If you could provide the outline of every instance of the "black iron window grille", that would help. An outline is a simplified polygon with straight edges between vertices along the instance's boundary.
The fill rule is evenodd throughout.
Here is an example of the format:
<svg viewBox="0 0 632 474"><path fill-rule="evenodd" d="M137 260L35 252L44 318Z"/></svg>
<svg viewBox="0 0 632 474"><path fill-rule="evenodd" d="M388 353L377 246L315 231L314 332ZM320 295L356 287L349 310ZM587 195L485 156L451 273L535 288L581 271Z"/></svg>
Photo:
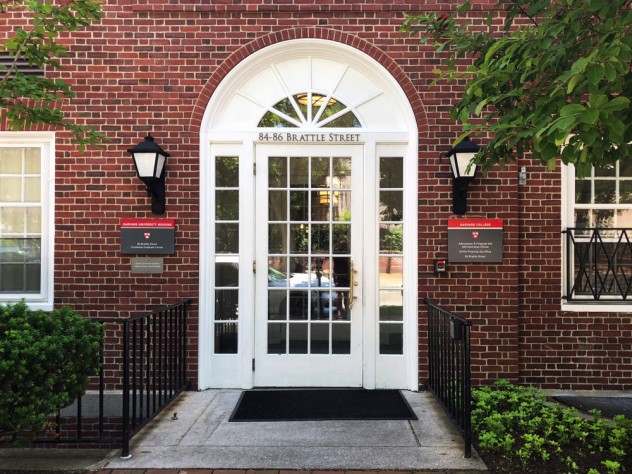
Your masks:
<svg viewBox="0 0 632 474"><path fill-rule="evenodd" d="M632 289L632 229L627 228L570 228L565 231L566 237L566 300L571 301L623 301L631 299Z"/></svg>

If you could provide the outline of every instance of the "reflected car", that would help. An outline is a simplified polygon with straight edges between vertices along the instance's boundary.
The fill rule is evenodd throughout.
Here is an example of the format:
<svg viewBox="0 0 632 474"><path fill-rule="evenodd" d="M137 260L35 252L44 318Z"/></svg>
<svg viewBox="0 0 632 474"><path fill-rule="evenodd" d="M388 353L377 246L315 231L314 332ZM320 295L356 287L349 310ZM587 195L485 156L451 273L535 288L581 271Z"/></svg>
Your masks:
<svg viewBox="0 0 632 474"><path fill-rule="evenodd" d="M268 307L272 317L276 314L279 319L285 319L285 313L289 309L289 319L307 319L308 307L311 308L311 319L328 319L330 314L336 311L335 303L338 296L335 291L328 291L329 288L334 286L333 282L324 275L319 278L316 273L290 273L288 279L288 275L269 266L268 271L268 288L289 288L290 303L288 309L287 300L288 291L268 291ZM292 290L302 288L311 288L323 288L326 291L316 290ZM312 306L308 306L308 293L310 302Z"/></svg>
<svg viewBox="0 0 632 474"><path fill-rule="evenodd" d="M268 266L268 289L278 288L278 290L268 291L268 303L269 319L285 320L288 309L287 299L288 293L290 298L289 307L289 319L308 319L308 294L310 295L311 305L311 319L328 319L330 314L335 314L338 295L334 290L330 292L329 288L335 286L329 278L323 275L319 280L316 273L293 273L289 275ZM217 256L215 266L215 287L237 287L239 272L239 256ZM321 288L325 290L308 290L311 277L311 288Z"/></svg>

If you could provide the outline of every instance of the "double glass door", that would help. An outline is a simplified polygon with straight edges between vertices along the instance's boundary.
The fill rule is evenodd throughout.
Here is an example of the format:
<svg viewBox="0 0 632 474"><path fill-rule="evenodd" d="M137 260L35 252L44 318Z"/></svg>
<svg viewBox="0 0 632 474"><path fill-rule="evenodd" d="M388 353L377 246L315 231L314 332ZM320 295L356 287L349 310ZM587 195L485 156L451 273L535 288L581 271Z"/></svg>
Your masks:
<svg viewBox="0 0 632 474"><path fill-rule="evenodd" d="M363 272L363 232L362 145L259 145L256 149L256 181L255 226L256 252L254 385L259 386L362 386L363 322L362 312Z"/></svg>

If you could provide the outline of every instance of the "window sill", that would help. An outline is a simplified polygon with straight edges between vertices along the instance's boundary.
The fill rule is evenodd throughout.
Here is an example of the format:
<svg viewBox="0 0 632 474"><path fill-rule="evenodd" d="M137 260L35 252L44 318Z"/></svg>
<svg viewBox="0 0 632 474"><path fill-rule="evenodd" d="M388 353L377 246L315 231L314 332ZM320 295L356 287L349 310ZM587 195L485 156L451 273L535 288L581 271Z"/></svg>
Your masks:
<svg viewBox="0 0 632 474"><path fill-rule="evenodd" d="M571 303L566 302L562 302L561 307L562 311L583 312L606 312L615 313L624 312L628 313L632 312L632 300L624 302L622 301L614 301L607 303L601 302L595 303L591 303L580 301L575 301Z"/></svg>

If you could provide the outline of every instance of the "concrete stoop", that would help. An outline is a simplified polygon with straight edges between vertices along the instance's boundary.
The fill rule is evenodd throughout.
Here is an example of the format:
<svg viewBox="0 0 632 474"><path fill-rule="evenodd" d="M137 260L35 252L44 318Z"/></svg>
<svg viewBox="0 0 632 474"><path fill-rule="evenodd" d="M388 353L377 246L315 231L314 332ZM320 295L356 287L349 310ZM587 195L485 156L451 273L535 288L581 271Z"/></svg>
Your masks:
<svg viewBox="0 0 632 474"><path fill-rule="evenodd" d="M419 419L415 421L387 421L381 420L355 421L229 422L229 417L240 395L240 390L208 390L183 393L165 410L131 440L131 459L120 459L120 451L99 452L95 458L90 459L85 450L37 450L36 456L0 450L0 470L46 470L52 472L61 470L78 472L97 471L103 474L241 474L264 470L266 474L287 474L291 472L337 473L344 472L362 474L386 471L401 473L426 473L479 474L488 470L475 451L470 459L464 459L463 439L430 393L403 392ZM57 468L64 451L69 458L67 467ZM45 459L48 451L48 464L35 466L35 458Z"/></svg>

